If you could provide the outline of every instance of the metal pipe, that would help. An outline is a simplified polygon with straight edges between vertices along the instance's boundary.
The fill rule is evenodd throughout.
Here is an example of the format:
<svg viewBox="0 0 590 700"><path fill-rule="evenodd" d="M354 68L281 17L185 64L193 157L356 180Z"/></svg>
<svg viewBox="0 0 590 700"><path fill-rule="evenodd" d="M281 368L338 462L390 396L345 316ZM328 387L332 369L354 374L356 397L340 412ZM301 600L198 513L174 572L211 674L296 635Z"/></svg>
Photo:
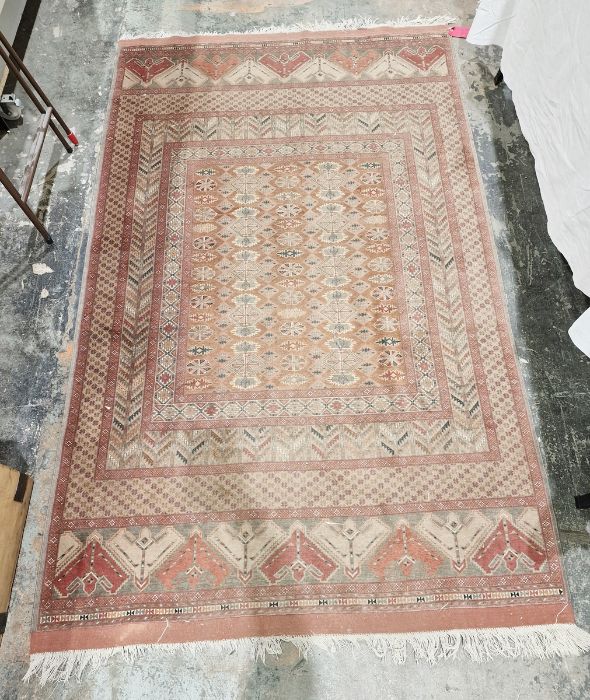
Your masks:
<svg viewBox="0 0 590 700"><path fill-rule="evenodd" d="M23 88L35 106L41 113L45 113L47 109L47 106L43 105L27 83L19 74L19 70L12 61L10 56L2 42L0 45L0 56L5 62L10 70L16 73ZM49 125L62 143L65 149L70 153L73 151L72 147L58 126L54 122L52 118L49 123Z"/></svg>
<svg viewBox="0 0 590 700"><path fill-rule="evenodd" d="M27 68L18 54L2 32L0 30L0 41L11 56L13 62L16 66L16 71L17 75L21 70L46 105L54 107L40 86ZM77 146L77 139L57 110L53 107L53 112L56 119L64 130L70 140Z"/></svg>
<svg viewBox="0 0 590 700"><path fill-rule="evenodd" d="M21 209L27 216L48 244L52 244L53 240L43 224L25 201L23 201L19 193L4 171L4 170L0 168L0 182L7 190Z"/></svg>

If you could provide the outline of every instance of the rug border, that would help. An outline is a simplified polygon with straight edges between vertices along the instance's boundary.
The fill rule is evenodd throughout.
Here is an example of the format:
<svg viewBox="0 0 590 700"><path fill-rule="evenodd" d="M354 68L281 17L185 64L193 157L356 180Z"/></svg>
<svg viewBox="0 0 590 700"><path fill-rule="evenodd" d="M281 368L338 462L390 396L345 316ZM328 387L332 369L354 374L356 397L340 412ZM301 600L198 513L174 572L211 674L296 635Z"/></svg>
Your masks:
<svg viewBox="0 0 590 700"><path fill-rule="evenodd" d="M508 336L537 459L548 504L566 603L538 603L486 608L446 608L443 602L440 610L368 613L353 612L316 614L237 617L223 618L232 625L231 634L220 634L219 621L214 618L204 620L145 622L105 625L89 628L37 630L49 532L47 528L37 587L38 591L30 643L30 654L142 645L239 639L250 637L281 638L289 628L289 635L409 634L458 630L483 631L500 626L504 628L574 623L573 606L569 595L557 529L547 479L546 466L539 449L536 430L518 360L490 216L465 104L460 89L460 78L451 41L451 64L454 81L452 85L462 130L463 149L473 164L479 190L475 198L476 209L480 209L489 233L496 278L499 287L503 326ZM64 424L58 456L58 466L46 522L51 522L61 468L61 455L64 444L74 385L91 258L101 244L97 237L99 214L98 206L104 178L103 165L112 147L112 136L117 124L112 118L120 106L115 99L119 75L117 70L113 76L100 156L95 167L99 175L94 194L89 236L85 257L82 291L76 315L76 331L73 343L75 360L71 367L64 416ZM406 36L447 34L448 25L409 26L393 27L386 24L369 28L246 34L202 35L119 40L116 58L118 65L122 48L169 44L175 41L182 44L219 43L235 40L244 43L303 38L358 37L389 34ZM459 610L464 624L457 625L456 617Z"/></svg>
<svg viewBox="0 0 590 700"><path fill-rule="evenodd" d="M573 601L570 593L568 579L565 568L559 531L553 501L545 455L541 450L539 418L536 411L533 411L533 403L524 378L509 309L506 286L502 274L498 248L495 237L482 174L479 164L473 132L469 124L467 104L461 89L461 77L456 56L457 46L456 42L450 42L451 48L450 54L453 72L456 78L458 101L461 107L460 119L467 133L468 144L475 166L475 174L479 187L479 192L484 219L489 231L494 265L494 273L500 292L502 311L504 315L507 336L514 358L515 371L522 397L527 421L531 431L534 452L537 460L547 502L546 507L550 517L561 574L563 589L570 608L574 610Z"/></svg>
<svg viewBox="0 0 590 700"><path fill-rule="evenodd" d="M79 297L74 316L74 333L71 341L72 353L63 392L64 400L55 458L56 472L49 477L50 492L45 513L41 521L45 525L39 559L36 568L35 595L32 614L30 637L36 634L39 621L47 554L51 532L51 526L61 473L62 459L64 450L76 379L81 336L84 324L83 317L89 288L87 284L90 271L90 265L94 248L99 245L97 221L102 190L106 179L103 168L108 153L111 149L110 142L114 133L113 114L120 109L116 98L118 75L116 70L112 75L107 96L107 106L101 134L98 141L99 148L92 172L93 183L89 200L83 211L82 231L88 231L82 266ZM114 58L116 67L119 62L121 52L120 47L116 46ZM68 296L68 308L75 292ZM88 220L84 222L87 211Z"/></svg>
<svg viewBox="0 0 590 700"><path fill-rule="evenodd" d="M474 135L469 123L467 106L461 87L462 78L457 61L457 42L450 41L451 68L455 78L455 82L452 88L459 108L458 117L462 127L464 148L471 155L474 167L474 176L478 184L476 196L476 209L481 208L481 214L489 232L491 254L493 259L493 271L489 271L495 278L499 292L499 305L503 314L504 328L514 361L514 373L522 398L522 402L531 436L532 449L539 468L539 472L546 501L545 508L548 512L554 540L553 544L560 568L561 579L566 605L571 612L572 618L575 624L573 601L571 597L562 554L562 549L548 476L547 465L540 447L539 430L537 415L533 415L532 402L523 377L509 310L506 287L502 274L497 243L495 237L484 184L475 145Z"/></svg>
<svg viewBox="0 0 590 700"><path fill-rule="evenodd" d="M176 644L249 638L274 638L288 636L423 633L456 630L479 630L502 627L506 628L558 624L575 624L571 605L560 603L515 605L502 608L446 608L442 602L440 611L404 611L372 613L360 613L356 612L294 615L289 614L224 618L222 627L217 618L186 621L159 621L104 625L93 628L78 628L38 631L31 636L30 654L64 651L172 643ZM461 619L457 625L457 610L461 610ZM224 632L231 623L231 633Z"/></svg>

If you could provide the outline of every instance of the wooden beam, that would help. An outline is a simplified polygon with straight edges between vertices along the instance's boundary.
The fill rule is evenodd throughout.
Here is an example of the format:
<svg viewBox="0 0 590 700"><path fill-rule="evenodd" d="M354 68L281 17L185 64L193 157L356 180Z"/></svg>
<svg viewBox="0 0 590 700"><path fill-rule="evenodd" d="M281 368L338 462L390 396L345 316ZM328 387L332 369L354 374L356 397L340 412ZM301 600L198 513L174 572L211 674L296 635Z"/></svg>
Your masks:
<svg viewBox="0 0 590 700"><path fill-rule="evenodd" d="M32 143L28 162L25 168L23 179L21 186L21 198L26 202L30 193L33 180L35 174L49 124L53 111L52 107L48 107L46 112L41 116L35 136Z"/></svg>
<svg viewBox="0 0 590 700"><path fill-rule="evenodd" d="M0 464L0 644L4 631L9 602L26 520L33 483L32 479L19 471Z"/></svg>

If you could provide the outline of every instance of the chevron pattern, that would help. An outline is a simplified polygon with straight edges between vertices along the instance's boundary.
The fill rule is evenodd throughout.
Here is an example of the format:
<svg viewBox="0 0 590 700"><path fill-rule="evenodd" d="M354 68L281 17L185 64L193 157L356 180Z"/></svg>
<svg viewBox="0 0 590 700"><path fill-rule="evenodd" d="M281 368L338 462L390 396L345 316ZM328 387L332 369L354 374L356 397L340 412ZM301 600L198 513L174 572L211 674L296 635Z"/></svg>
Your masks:
<svg viewBox="0 0 590 700"><path fill-rule="evenodd" d="M201 528L178 525L174 527L109 529L62 533L58 550L56 587L60 599L77 597L82 592L114 589L121 593L151 592L155 594L179 588L213 592L221 585L248 588L281 582L310 583L327 580L334 584L361 580L374 582L410 579L421 580L459 574L466 577L495 573L513 574L519 572L529 575L546 571L547 561L536 509L519 509L512 514L492 509L445 513L444 518L433 514L361 519L337 518L330 521L300 520L249 521L207 525Z"/></svg>
<svg viewBox="0 0 590 700"><path fill-rule="evenodd" d="M448 75L447 56L443 48L434 42L419 52L404 41L389 40L385 46L383 40L366 38L340 42L338 46L327 51L325 44L313 40L306 42L303 50L273 52L266 45L254 46L245 59L239 50L229 51L225 48L209 47L179 46L177 55L171 55L169 51L152 51L152 57L132 56L125 61L123 84L124 89L154 89L158 88L256 85L320 82L338 82L357 78L386 79L443 76Z"/></svg>
<svg viewBox="0 0 590 700"><path fill-rule="evenodd" d="M545 487L519 381L449 43L444 31L379 30L323 36L250 37L244 43L219 37L122 45L108 130L76 366L42 586L39 630L115 640L119 628L138 630L148 621L188 623L196 638L232 634L250 624L289 634L288 616L297 613L312 634L329 618L350 631L371 632L371 619L411 620L417 630L438 629L442 613L456 629L475 619L509 620L515 605L521 622L534 625L545 610L561 615L568 605Z"/></svg>

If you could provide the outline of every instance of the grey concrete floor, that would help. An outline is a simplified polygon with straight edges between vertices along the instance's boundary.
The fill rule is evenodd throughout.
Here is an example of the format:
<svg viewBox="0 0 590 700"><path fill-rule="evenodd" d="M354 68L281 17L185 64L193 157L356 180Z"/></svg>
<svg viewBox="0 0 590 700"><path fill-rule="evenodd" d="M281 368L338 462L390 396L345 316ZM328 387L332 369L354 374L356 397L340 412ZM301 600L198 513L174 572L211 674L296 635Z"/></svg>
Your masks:
<svg viewBox="0 0 590 700"><path fill-rule="evenodd" d="M479 665L464 659L431 667L412 663L399 667L377 660L370 652L320 653L305 661L291 648L264 663L233 655L211 664L154 651L130 666L115 658L94 676L51 689L22 684L42 549L42 536L53 489L67 385L72 368L74 339L87 243L91 223L100 146L116 50L115 41L123 33L135 34L213 31L238 32L281 23L290 24L318 19L334 21L364 14L383 22L402 16L450 14L467 23L474 10L475 0L209 0L202 3L176 0L43 0L27 52L27 62L77 131L82 145L70 158L56 145L46 146L35 195L57 242L49 250L5 194L0 199L0 461L33 472L36 482L14 589L7 631L0 652L0 698L184 698L313 700L323 698L447 698L458 699L535 698L569 700L590 698L590 657L535 661L502 660ZM481 169L502 271L517 350L546 467L561 540L566 572L580 626L590 629L590 537L586 531L588 515L574 509L573 493L590 490L590 362L569 341L566 330L589 302L573 288L568 268L549 240L531 155L519 129L508 87L494 88L491 78L498 65L498 53L456 43L464 94ZM0 141L0 156L6 170L19 171L33 128L32 113L28 111L25 125ZM32 263L44 262L54 271L41 276L32 273Z"/></svg>

